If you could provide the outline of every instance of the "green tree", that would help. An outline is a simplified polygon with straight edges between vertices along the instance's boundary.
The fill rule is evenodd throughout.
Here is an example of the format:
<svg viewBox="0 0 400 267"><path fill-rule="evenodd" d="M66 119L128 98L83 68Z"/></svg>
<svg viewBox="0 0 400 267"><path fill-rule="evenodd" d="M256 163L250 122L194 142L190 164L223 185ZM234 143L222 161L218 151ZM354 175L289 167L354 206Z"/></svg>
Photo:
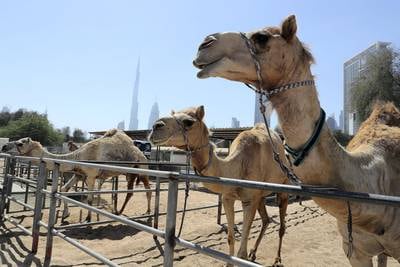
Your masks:
<svg viewBox="0 0 400 267"><path fill-rule="evenodd" d="M58 145L62 144L63 140L63 136L61 132L54 129L52 125L44 115L39 114L35 112L26 112L17 120L13 120L9 122L6 126L0 128L0 137L8 137L12 140L15 140L26 137L30 137L34 140L38 141L44 145Z"/></svg>
<svg viewBox="0 0 400 267"><path fill-rule="evenodd" d="M67 127L63 127L61 130L62 135L63 133L64 138L64 142L66 142L70 141L71 137L71 133L70 128L69 126L65 126Z"/></svg>
<svg viewBox="0 0 400 267"><path fill-rule="evenodd" d="M11 119L12 115L9 108L7 107L3 107L1 112L0 113L0 127L5 126L8 124Z"/></svg>
<svg viewBox="0 0 400 267"><path fill-rule="evenodd" d="M86 138L86 133L80 129L74 129L72 136L72 140L73 142L82 143L87 141Z"/></svg>
<svg viewBox="0 0 400 267"><path fill-rule="evenodd" d="M398 107L400 107L400 57L398 52L390 48L385 48L378 52L374 53L367 57L365 68L353 87L351 93L352 105L354 106L357 113L357 118L358 122L362 122L369 116L376 101L392 101Z"/></svg>

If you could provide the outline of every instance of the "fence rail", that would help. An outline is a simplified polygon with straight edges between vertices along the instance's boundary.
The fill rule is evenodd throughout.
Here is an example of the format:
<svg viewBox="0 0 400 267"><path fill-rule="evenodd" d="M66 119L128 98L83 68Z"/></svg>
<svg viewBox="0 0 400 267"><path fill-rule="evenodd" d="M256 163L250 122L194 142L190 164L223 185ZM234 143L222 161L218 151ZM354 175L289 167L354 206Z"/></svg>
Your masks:
<svg viewBox="0 0 400 267"><path fill-rule="evenodd" d="M57 236L107 265L117 266L115 263L73 239L63 234L62 230L73 226L95 224L100 222L56 227L56 201L65 201L88 211L101 215L111 220L99 223L112 222L118 222L135 228L151 235L156 239L157 237L165 239L163 252L164 260L164 266L173 266L174 252L176 245L199 252L225 262L239 266L261 266L255 263L243 260L197 244L192 243L176 236L175 231L176 227L177 203L179 187L179 182L184 181L213 183L276 192L284 192L302 196L334 199L400 207L400 197L358 192L350 192L328 187L317 187L305 185L298 186L241 180L221 177L205 177L177 172L153 170L86 162L57 159L11 156L7 154L0 154L5 160L5 169L0 207L0 215L2 220L7 220L25 232L31 234L33 238L32 245L32 252L37 253L40 226L47 229L46 253L44 262L46 266L50 266L53 243L53 237ZM165 230L158 229L158 217L154 227L148 226L97 208L68 197L75 195L122 193L135 192L146 192L150 190L112 190L76 192L58 192L58 186L60 182L59 165L66 165L72 168L79 167L86 167L117 172L151 176L156 177L157 182L155 192L158 199L161 190L159 181L164 180L168 181L168 197ZM34 210L33 226L31 231L20 225L7 214L7 207L11 200L29 210ZM24 183L32 188L36 187L34 207L11 197L13 182ZM14 169L16 160L29 161L29 167L33 163L39 164L39 174L36 180L27 179L14 176ZM41 221L41 217L43 205L43 200L46 196L50 199L48 223ZM51 190L45 189L45 185L48 178L46 172L46 167L50 166L52 170L51 181ZM155 206L157 215L161 214Z"/></svg>

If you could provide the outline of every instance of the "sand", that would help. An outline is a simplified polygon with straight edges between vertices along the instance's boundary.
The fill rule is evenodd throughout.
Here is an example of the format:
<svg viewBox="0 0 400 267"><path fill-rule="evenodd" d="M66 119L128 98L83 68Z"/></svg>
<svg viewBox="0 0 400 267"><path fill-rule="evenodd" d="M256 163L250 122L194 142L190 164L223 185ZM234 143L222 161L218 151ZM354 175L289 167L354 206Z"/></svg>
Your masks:
<svg viewBox="0 0 400 267"><path fill-rule="evenodd" d="M341 248L341 239L336 228L335 219L319 208L311 199L300 204L296 202L289 205L286 219L287 223L287 230L283 241L282 258L284 266L350 266L346 257ZM109 258L119 265L126 266L162 266L163 258L157 248L151 235L117 223L65 230L67 236L74 238L84 245ZM37 255L30 255L32 238L11 225L7 223L0 230L0 261L3 266L39 266L43 265L46 241L45 228L41 229L42 233L39 244L39 249ZM189 241L223 252L228 251L226 234L221 226L216 223L217 208L203 210L191 211L187 213L181 237ZM51 265L56 266L103 266L98 261L59 238L55 237ZM257 253L257 262L265 266L270 266L274 260L278 244L278 233L279 225L278 208L274 206L267 206L268 214L273 220L269 226ZM192 251L177 246L175 256L175 266L224 266L224 263ZM217 204L217 196L200 192L191 191L189 197L188 208ZM144 193L136 193L123 214L127 216L142 215L146 209L146 199ZM248 248L252 248L260 229L261 222L257 216L252 228ZM27 226L31 225L32 219L27 212L13 214ZM75 223L79 221L80 213L79 208L72 208L68 223ZM106 209L110 210L111 196L103 195L99 203ZM165 212L167 192L161 192L160 212ZM236 212L236 222L241 230L242 212ZM183 208L183 198L184 192L180 191L178 209ZM164 228L166 217L160 216L160 229ZM239 248L240 233L237 233L235 250ZM390 259L387 266L399 266L399 264ZM240 202L236 202L236 209L240 211ZM119 205L122 205L123 194L119 198ZM151 225L151 222L143 220L142 223ZM177 215L177 222L179 225L181 216ZM47 223L47 212L43 219ZM226 224L224 215L221 223ZM81 216L85 217L85 210Z"/></svg>

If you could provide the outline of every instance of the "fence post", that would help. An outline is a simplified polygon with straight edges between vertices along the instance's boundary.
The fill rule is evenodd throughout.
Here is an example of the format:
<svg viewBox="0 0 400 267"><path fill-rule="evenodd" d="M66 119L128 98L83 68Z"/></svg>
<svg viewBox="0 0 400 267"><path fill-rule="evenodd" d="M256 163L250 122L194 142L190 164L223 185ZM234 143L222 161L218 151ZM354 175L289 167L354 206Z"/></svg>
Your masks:
<svg viewBox="0 0 400 267"><path fill-rule="evenodd" d="M10 159L8 156L5 161L5 165L6 163L4 174L2 187L0 205L0 218L2 222L4 218L4 212L6 205L5 206L6 200L6 199L8 188L7 190L9 172L10 166Z"/></svg>
<svg viewBox="0 0 400 267"><path fill-rule="evenodd" d="M38 247L39 238L40 230L40 226L39 221L41 220L42 214L43 193L42 191L46 182L47 178L46 163L43 161L41 161L39 167L39 175L37 178L37 186L35 194L35 206L33 223L32 230L32 253L36 254Z"/></svg>
<svg viewBox="0 0 400 267"><path fill-rule="evenodd" d="M19 171L16 171L16 159L13 157L11 157L10 160L10 164L8 177L7 181L6 192L5 201L6 209L6 213L8 213L10 208L10 203L11 201L7 198L11 195L12 191L13 183L13 179L16 174Z"/></svg>
<svg viewBox="0 0 400 267"><path fill-rule="evenodd" d="M159 221L159 213L160 195L160 178L158 177L156 177L155 199L154 214L154 218L153 227L156 229L158 229ZM162 247L156 235L153 235L153 239L162 256L164 255L164 252Z"/></svg>
<svg viewBox="0 0 400 267"><path fill-rule="evenodd" d="M156 182L155 195L155 199L154 216L154 222L153 227L157 229L158 229L159 219L159 213L160 195L160 178L158 177L156 177Z"/></svg>
<svg viewBox="0 0 400 267"><path fill-rule="evenodd" d="M28 202L29 190L30 184L28 183L26 183L25 188L25 192L24 203L27 204ZM27 175L27 179L30 180L31 176L31 161L29 161L28 164ZM25 210L27 210L25 206L24 209Z"/></svg>
<svg viewBox="0 0 400 267"><path fill-rule="evenodd" d="M217 224L220 225L221 225L221 221L222 209L222 198L221 194L218 194L218 200L217 215Z"/></svg>
<svg viewBox="0 0 400 267"><path fill-rule="evenodd" d="M49 211L48 224L47 233L46 248L45 255L44 266L50 266L51 256L52 256L53 236L52 231L54 227L56 219L56 209L57 199L55 195L57 192L59 176L59 167L60 167L59 163L54 163L54 168L52 172L52 179L50 201Z"/></svg>
<svg viewBox="0 0 400 267"><path fill-rule="evenodd" d="M178 180L172 179L170 178L169 182L168 191L167 215L166 218L165 242L164 251L164 262L163 267L169 267L173 266L174 252L174 248L176 244L175 241L176 216L177 207L178 189Z"/></svg>

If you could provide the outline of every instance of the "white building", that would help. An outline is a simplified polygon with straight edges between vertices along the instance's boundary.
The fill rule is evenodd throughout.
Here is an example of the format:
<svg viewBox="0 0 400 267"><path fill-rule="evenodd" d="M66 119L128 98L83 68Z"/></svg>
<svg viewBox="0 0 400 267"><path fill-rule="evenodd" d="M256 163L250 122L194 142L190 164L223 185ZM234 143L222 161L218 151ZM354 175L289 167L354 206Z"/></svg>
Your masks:
<svg viewBox="0 0 400 267"><path fill-rule="evenodd" d="M364 71L368 56L379 51L380 50L385 48L391 44L387 42L377 42L365 50L350 59L344 63L344 75L343 110L344 132L348 134L353 135L357 132L360 123L357 118L357 115L351 102L351 90L355 83L359 78L361 73Z"/></svg>

